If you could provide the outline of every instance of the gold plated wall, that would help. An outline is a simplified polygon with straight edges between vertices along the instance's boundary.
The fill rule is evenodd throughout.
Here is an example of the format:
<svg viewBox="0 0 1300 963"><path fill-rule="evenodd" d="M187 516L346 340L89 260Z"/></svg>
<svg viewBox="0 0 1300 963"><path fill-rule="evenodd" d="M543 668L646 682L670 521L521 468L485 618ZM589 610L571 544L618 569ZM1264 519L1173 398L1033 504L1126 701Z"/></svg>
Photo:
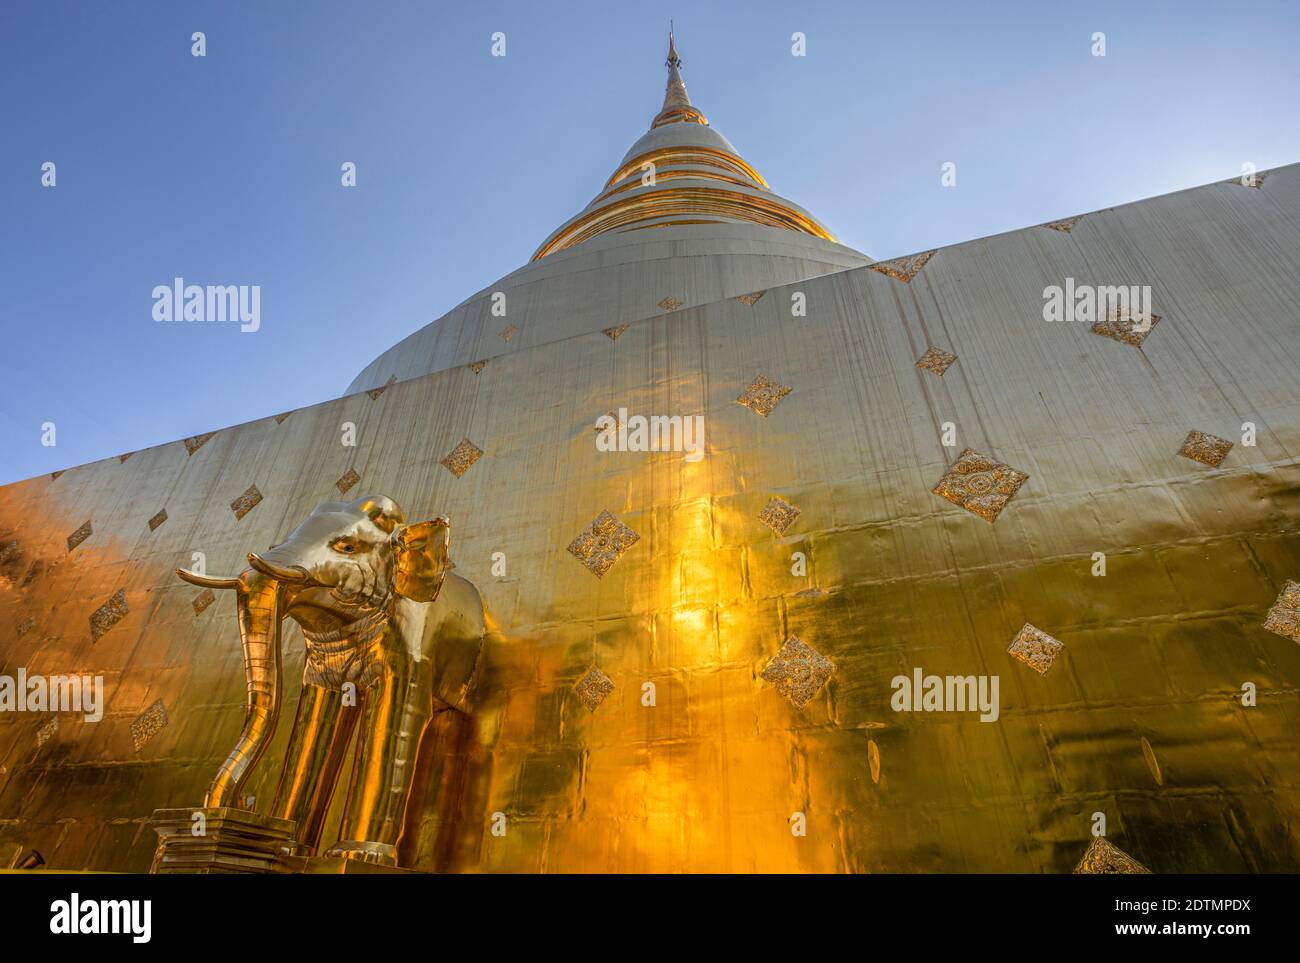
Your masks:
<svg viewBox="0 0 1300 963"><path fill-rule="evenodd" d="M1300 167L1274 171L1260 190L1220 184L958 246L651 317L609 317L621 330L508 349L481 366L448 369L388 387L0 489L0 671L103 673L109 694L103 722L0 713L0 856L35 846L55 868L145 869L154 845L144 821L156 807L195 805L240 727L244 680L232 609L170 576L202 550L210 572L238 571L246 552L264 550L343 483L391 495L414 517L451 516L456 571L482 588L495 629L470 714L444 713L430 735L443 762L420 777L405 853L422 868L467 871L1070 871L1089 847L1093 812L1106 813L1108 840L1155 872L1295 870L1299 866L1300 644L1263 625L1288 580L1300 582ZM1042 289L1067 279L1151 285L1159 321L1138 346L1075 323L1042 320ZM638 414L703 414L708 450L695 464L679 453L597 452L594 422L620 406ZM890 679L920 666L926 673L1000 676L1001 716L892 712ZM1063 644L1045 675L1007 651L1028 624ZM1192 430L1235 442L1216 467L1179 453ZM301 672L301 639L286 631L287 679ZM465 439L483 454L472 461L443 462ZM250 792L266 801L274 767L263 767ZM338 445L341 422L358 425L359 448ZM1240 443L1245 421L1258 425L1257 446ZM1258 687L1257 706L1240 704L1245 682ZM1107 554L1107 575L1092 576L1094 552ZM807 298L807 317L790 315L795 292ZM794 552L806 554L807 575L791 574ZM791 814L804 813L807 835L792 835ZM956 447L941 444L944 422L956 426ZM504 813L505 836L490 833L494 813Z"/></svg>

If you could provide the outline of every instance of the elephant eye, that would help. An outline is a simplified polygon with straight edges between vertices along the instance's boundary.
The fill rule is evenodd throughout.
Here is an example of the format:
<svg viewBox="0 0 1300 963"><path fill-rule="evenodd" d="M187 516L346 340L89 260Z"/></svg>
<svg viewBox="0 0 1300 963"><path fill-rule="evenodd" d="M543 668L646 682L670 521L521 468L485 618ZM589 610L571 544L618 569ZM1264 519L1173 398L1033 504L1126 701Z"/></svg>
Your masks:
<svg viewBox="0 0 1300 963"><path fill-rule="evenodd" d="M331 548L335 551L346 554L354 554L357 550L357 545L352 541L345 539L338 539L332 543Z"/></svg>

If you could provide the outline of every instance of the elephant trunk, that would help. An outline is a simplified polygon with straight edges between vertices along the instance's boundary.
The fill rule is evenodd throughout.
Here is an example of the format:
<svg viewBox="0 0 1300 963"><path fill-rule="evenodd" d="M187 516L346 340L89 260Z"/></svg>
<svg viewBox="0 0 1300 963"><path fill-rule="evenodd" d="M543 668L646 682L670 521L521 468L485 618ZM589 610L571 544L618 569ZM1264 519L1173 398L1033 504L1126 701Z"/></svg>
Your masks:
<svg viewBox="0 0 1300 963"><path fill-rule="evenodd" d="M279 580L251 569L240 575L234 585L237 595L238 622L246 673L246 713L239 739L212 782L205 799L205 807L239 807L239 792L246 778L269 744L274 733L281 703L281 588Z"/></svg>

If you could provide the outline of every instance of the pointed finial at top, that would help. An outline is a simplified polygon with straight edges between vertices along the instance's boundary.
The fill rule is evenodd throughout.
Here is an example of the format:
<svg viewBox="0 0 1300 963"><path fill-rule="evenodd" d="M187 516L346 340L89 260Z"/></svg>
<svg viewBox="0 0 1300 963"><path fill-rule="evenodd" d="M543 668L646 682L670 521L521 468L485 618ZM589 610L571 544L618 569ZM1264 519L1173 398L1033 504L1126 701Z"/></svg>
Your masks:
<svg viewBox="0 0 1300 963"><path fill-rule="evenodd" d="M686 121L707 124L707 120L692 105L680 72L681 60L675 48L675 34L670 20L670 29L668 55L666 62L668 70L668 81L662 108L652 124L652 128L665 124Z"/></svg>

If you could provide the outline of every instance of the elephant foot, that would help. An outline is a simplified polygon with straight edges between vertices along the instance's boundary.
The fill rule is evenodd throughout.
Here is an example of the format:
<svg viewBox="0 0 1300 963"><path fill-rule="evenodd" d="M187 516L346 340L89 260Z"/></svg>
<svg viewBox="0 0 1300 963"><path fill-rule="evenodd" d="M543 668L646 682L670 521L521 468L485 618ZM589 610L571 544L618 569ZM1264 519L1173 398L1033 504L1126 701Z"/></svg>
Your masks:
<svg viewBox="0 0 1300 963"><path fill-rule="evenodd" d="M395 845L368 841L347 840L338 842L326 852L325 856L354 860L388 866L397 866Z"/></svg>

